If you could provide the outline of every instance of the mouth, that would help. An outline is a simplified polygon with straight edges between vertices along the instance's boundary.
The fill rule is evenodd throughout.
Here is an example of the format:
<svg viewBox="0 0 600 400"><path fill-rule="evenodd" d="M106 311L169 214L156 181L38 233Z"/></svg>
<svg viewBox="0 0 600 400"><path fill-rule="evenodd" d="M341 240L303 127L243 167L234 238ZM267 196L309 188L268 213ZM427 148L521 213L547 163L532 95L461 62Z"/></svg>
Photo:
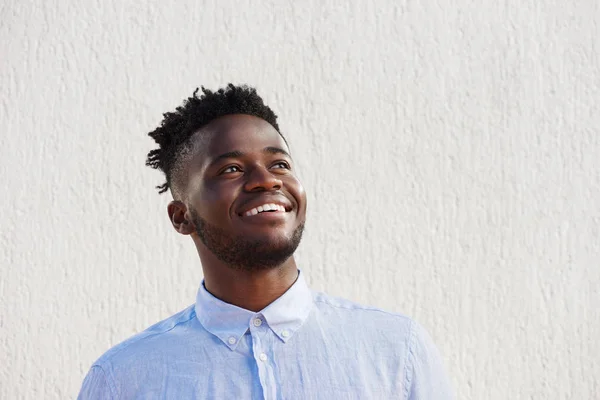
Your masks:
<svg viewBox="0 0 600 400"><path fill-rule="evenodd" d="M283 204L275 202L276 203L265 203L238 213L238 216L243 217L251 217L271 215L284 215L292 211L293 207L291 205Z"/></svg>

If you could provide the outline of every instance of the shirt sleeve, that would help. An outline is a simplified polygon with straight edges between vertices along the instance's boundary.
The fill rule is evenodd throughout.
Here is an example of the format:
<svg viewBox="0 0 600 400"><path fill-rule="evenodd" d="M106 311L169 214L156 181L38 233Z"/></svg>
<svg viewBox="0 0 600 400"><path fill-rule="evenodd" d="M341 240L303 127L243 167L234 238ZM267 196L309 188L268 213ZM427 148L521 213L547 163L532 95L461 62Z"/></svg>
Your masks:
<svg viewBox="0 0 600 400"><path fill-rule="evenodd" d="M77 400L111 400L116 398L113 394L109 381L103 369L97 365L93 365L84 380L79 394Z"/></svg>
<svg viewBox="0 0 600 400"><path fill-rule="evenodd" d="M407 393L406 398L409 400L449 400L454 399L453 391L443 365L441 357L439 352L428 333L418 323L413 322L412 327L406 378L407 386Z"/></svg>

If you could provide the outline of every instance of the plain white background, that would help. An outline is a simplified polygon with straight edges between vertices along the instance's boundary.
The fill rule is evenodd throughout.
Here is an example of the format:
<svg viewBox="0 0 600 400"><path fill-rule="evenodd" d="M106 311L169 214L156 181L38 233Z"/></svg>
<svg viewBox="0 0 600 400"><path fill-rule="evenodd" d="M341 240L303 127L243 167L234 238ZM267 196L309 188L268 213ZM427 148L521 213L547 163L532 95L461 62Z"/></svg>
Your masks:
<svg viewBox="0 0 600 400"><path fill-rule="evenodd" d="M600 13L598 1L462 1L177 1L4 1L0 9L0 123L0 164L3 189L0 240L0 399L74 398L91 363L114 344L191 304L202 275L191 239L176 235L165 216L169 195L159 196L153 187L164 182L161 174L144 166L146 154L155 144L146 134L200 85L215 89L229 82L252 84L279 115L309 197L309 220L297 260L314 289L413 316L428 329L440 348L459 399L598 399L600 395L600 145Z"/></svg>

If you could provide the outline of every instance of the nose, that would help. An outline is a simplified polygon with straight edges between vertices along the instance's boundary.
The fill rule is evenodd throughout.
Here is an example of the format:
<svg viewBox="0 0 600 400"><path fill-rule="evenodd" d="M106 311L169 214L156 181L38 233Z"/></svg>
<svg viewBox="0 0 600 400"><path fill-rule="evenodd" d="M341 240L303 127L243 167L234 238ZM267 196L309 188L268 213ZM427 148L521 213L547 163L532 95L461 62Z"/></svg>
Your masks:
<svg viewBox="0 0 600 400"><path fill-rule="evenodd" d="M282 181L279 179L267 169L262 167L254 167L248 177L246 182L244 185L244 189L249 192L270 191L274 190L278 190L282 188Z"/></svg>

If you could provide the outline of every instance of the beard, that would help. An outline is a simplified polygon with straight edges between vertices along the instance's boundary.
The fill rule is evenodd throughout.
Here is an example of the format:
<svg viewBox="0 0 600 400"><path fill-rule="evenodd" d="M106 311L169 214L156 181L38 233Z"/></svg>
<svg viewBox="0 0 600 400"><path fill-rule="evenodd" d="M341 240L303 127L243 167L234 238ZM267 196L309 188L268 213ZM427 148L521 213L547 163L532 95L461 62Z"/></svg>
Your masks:
<svg viewBox="0 0 600 400"><path fill-rule="evenodd" d="M190 210L197 234L206 247L221 261L235 269L249 271L255 271L273 269L278 267L291 257L299 245L301 240L304 228L304 222L297 227L289 238L283 238L275 242L266 240L250 240L240 235L232 235L209 223L198 215L194 209Z"/></svg>

